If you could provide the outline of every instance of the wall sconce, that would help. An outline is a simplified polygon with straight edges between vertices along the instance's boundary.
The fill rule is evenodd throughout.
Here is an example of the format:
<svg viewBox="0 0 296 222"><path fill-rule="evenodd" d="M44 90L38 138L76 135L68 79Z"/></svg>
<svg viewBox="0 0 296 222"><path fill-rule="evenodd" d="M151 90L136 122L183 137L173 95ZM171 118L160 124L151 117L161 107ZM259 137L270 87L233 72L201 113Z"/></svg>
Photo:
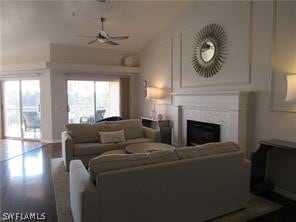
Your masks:
<svg viewBox="0 0 296 222"><path fill-rule="evenodd" d="M296 74L290 74L288 75L287 76L287 90L286 101L291 102L296 102Z"/></svg>

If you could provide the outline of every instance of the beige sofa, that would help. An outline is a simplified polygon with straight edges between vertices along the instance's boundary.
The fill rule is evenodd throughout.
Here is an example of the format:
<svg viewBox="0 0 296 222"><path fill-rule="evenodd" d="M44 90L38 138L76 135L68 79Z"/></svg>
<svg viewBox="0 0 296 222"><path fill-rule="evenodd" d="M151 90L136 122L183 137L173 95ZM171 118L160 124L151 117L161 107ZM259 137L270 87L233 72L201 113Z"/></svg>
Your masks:
<svg viewBox="0 0 296 222"><path fill-rule="evenodd" d="M66 131L62 132L62 153L65 165L67 170L69 170L69 162L74 159L80 159L86 167L90 159L99 155L107 151L118 149L124 149L126 145L130 144L148 142L160 142L160 132L157 130L145 127L142 126L141 120L137 119L131 119L129 120L113 121L105 122L94 124L69 124L65 125ZM100 143L98 132L102 125L120 125L124 130L126 140L125 142L104 144Z"/></svg>
<svg viewBox="0 0 296 222"><path fill-rule="evenodd" d="M97 172L96 181L90 180L90 174L79 159L70 162L70 200L73 217L75 222L90 222L94 221L103 222L167 222L200 222L226 214L247 207L249 195L250 162L244 159L244 153L237 149L233 149L233 143L225 143L223 144L212 144L200 147L177 148L171 153L169 158L159 153L146 154L148 158L154 160L150 164L144 161L144 157L140 154L140 162L144 164L140 167L136 157L132 158L125 156L138 154L132 154L103 156L96 158L95 168L97 171L99 166L105 169ZM129 160L119 169L119 163L113 170L106 168L111 166L105 164L107 160L117 160L121 157ZM177 160L173 160L172 154L177 156ZM90 165L89 172L93 171ZM131 167L136 163L137 167Z"/></svg>

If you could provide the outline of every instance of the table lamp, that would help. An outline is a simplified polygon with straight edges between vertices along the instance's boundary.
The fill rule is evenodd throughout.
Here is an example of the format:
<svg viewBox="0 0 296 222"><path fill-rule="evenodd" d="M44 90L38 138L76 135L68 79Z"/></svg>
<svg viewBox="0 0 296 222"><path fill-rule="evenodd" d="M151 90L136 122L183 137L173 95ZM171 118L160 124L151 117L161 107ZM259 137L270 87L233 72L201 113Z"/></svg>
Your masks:
<svg viewBox="0 0 296 222"><path fill-rule="evenodd" d="M291 74L287 75L287 90L286 101L291 102L296 102L296 72L295 74Z"/></svg>
<svg viewBox="0 0 296 222"><path fill-rule="evenodd" d="M147 89L146 98L152 101L152 108L151 115L152 113L152 118L154 121L156 117L155 104L154 102L153 104L153 100L155 100L163 98L164 94L164 90L162 88L152 87L147 87Z"/></svg>

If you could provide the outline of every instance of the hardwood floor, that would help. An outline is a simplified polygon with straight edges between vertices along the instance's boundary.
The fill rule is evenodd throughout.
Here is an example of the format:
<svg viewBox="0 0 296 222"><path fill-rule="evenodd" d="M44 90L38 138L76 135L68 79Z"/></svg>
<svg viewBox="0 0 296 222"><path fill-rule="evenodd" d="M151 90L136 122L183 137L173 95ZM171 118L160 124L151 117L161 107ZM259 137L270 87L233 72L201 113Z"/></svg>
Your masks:
<svg viewBox="0 0 296 222"><path fill-rule="evenodd" d="M29 141L15 140L9 139L11 140L5 140L7 139L1 140L0 138L0 162L22 155L24 153L32 151L32 150L40 148L42 146L47 145L44 143L33 141ZM13 150L12 148L13 146Z"/></svg>
<svg viewBox="0 0 296 222"><path fill-rule="evenodd" d="M32 212L41 214L42 213L46 213L47 221L57 221L54 193L53 191L52 180L50 169L50 159L60 157L61 155L61 148L60 144L50 144L15 157L7 160L0 163L0 191L1 197L0 210L1 212L0 219L4 213L27 213ZM10 143L6 141L6 145L10 149L14 149L13 141Z"/></svg>
<svg viewBox="0 0 296 222"><path fill-rule="evenodd" d="M4 161L0 162L0 189L1 201L0 199L1 213L0 218L2 217L2 213L26 213L30 212L41 213L46 213L47 221L53 222L57 221L57 219L51 173L50 170L50 159L53 158L61 157L61 144L49 144L41 148L35 149L22 155L16 156ZM282 209L262 216L248 222L296 222L296 203L288 199L272 193L270 194L266 194L265 197L281 204L284 206ZM6 140L7 141L0 140L0 148L1 150L4 143L7 149L15 149L15 142Z"/></svg>

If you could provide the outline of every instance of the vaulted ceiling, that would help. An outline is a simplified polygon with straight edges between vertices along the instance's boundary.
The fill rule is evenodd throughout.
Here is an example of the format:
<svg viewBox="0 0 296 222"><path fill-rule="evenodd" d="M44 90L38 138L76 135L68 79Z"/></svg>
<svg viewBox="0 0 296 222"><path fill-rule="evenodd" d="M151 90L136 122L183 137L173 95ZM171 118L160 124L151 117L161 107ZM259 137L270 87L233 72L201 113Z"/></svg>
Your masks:
<svg viewBox="0 0 296 222"><path fill-rule="evenodd" d="M122 35L130 35L130 39L120 42L121 46L103 46L98 43L93 44L92 47L100 47L134 51L140 50L153 36L158 33L171 21L183 12L190 5L185 2L160 2L156 1L152 2L146 1L118 1L107 4L94 1L70 1L66 2L58 1L46 1L41 0L37 1L1 1L0 26L1 30L1 53L7 52L28 49L42 43L57 43L73 45L86 46L89 39L80 38L76 35L93 35L97 33L100 27L98 17L103 16L107 18L105 25L105 29L109 34Z"/></svg>

